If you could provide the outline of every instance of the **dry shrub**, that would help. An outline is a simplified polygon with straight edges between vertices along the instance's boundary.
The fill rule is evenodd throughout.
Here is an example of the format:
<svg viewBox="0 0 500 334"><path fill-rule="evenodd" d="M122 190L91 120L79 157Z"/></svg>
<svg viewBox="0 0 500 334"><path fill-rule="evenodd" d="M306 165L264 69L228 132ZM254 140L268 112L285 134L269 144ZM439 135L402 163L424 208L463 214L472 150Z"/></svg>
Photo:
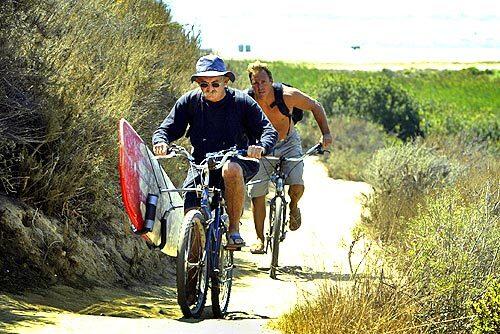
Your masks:
<svg viewBox="0 0 500 334"><path fill-rule="evenodd" d="M383 173L371 172L375 175L382 175L378 190L368 204L370 215L363 220L362 231L378 244L379 253L376 260L384 269L387 282L408 294L417 297L418 303L414 316L428 331L466 333L470 331L472 319L467 312L468 305L482 294L488 278L498 276L500 267L498 248L500 237L499 209L500 205L500 165L497 157L489 156L485 150L469 144L457 143L462 148L437 146L433 149L447 154L449 158L430 159L428 150L422 165L418 160L420 154L412 148L402 156L414 157L413 161L408 158L401 169L397 159L388 159ZM454 172L442 173L448 170L451 160L461 164ZM421 175L407 179L406 175ZM424 170L415 166L428 166ZM416 180L421 180L422 184L416 184ZM426 173L415 173L422 170Z"/></svg>
<svg viewBox="0 0 500 334"><path fill-rule="evenodd" d="M280 317L272 326L286 333L313 333L320 334L343 333L419 333L419 327L415 322L413 316L415 304L414 300L384 284L380 284L380 280L362 279L358 278L355 283L350 287L338 282L326 281L320 283L318 294L304 296L304 299L289 312Z"/></svg>
<svg viewBox="0 0 500 334"><path fill-rule="evenodd" d="M425 143L417 142L402 145L389 147L378 151L368 163L364 171L364 180L375 188L375 192L367 204L370 214L362 218L366 235L373 240L388 242L404 241L404 235L409 220L416 215L415 207L429 194L441 188L455 179L462 169L460 165L452 162L446 156L438 154L435 148L428 147Z"/></svg>
<svg viewBox="0 0 500 334"><path fill-rule="evenodd" d="M48 213L75 218L83 222L87 219L92 222L109 216L109 204L119 205L117 165L117 136L118 120L122 117L128 119L148 143L153 130L162 120L175 100L189 85L189 78L199 53L196 36L183 30L179 24L172 22L169 10L161 3L151 0L126 0L122 1L102 0L80 1L46 0L37 1L25 0L11 3L14 16L22 17L29 28L25 30L27 36L14 46L11 58L23 57L40 60L38 68L30 67L31 71L43 74L46 82L42 90L43 96L50 96L42 109L26 108L26 113L34 113L43 120L43 137L38 144L21 145L16 141L16 161L9 166L16 171L16 179L1 179L12 186L7 190L28 202L34 203ZM24 90L23 85L17 85L18 90Z"/></svg>

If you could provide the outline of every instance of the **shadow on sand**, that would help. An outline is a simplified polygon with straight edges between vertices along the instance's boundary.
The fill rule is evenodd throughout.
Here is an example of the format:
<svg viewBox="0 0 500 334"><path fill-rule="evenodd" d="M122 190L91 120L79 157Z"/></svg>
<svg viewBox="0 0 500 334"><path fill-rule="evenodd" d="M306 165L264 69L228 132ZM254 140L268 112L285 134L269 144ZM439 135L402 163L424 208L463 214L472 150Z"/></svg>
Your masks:
<svg viewBox="0 0 500 334"><path fill-rule="evenodd" d="M5 325L10 325L9 329L17 324L26 325L31 322L50 324L55 324L40 312L56 313L69 312L88 315L97 315L130 318L168 318L191 323L213 318L210 305L206 308L201 319L188 319L182 318L182 314L177 304L175 276L159 285L151 284L126 288L119 287L109 288L95 288L82 290L63 285L53 286L47 289L43 289L28 291L21 295L6 294L0 296L0 329L6 330ZM244 261L238 259L235 272L235 279L239 282L244 282L246 277L261 275L253 263ZM264 316L239 311L228 313L225 319L230 320L257 319L267 319Z"/></svg>
<svg viewBox="0 0 500 334"><path fill-rule="evenodd" d="M40 324L49 325L54 323L51 320L46 318L43 314L36 314L41 310L26 303L18 301L15 297L7 295L0 295L0 332L8 332L8 328L15 324L22 323L27 325L32 324Z"/></svg>

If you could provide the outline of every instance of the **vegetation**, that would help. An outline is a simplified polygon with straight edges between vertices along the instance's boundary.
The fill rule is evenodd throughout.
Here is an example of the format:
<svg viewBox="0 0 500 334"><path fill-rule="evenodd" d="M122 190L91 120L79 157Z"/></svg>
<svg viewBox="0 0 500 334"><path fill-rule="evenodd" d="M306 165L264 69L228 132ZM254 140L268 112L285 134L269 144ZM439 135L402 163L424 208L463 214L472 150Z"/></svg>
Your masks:
<svg viewBox="0 0 500 334"><path fill-rule="evenodd" d="M416 323L412 316L415 302L409 297L401 293L396 293L391 289L383 284L378 284L368 280L360 280L352 286L346 286L339 282L324 282L319 285L319 291L315 296L307 295L300 299L295 308L272 323L272 327L276 328L285 333L384 333L398 332L407 333L419 333Z"/></svg>
<svg viewBox="0 0 500 334"><path fill-rule="evenodd" d="M333 116L329 118L329 127L334 136L333 146L329 149L332 152L322 157L331 177L335 178L358 181L363 179L362 170L374 152L397 140L394 136L387 135L380 125L359 118L346 116ZM310 117L298 125L304 147L309 147L317 143L320 138L320 132L314 124L314 119Z"/></svg>
<svg viewBox="0 0 500 334"><path fill-rule="evenodd" d="M355 231L357 238L366 240L372 250L367 258L365 276L354 276L352 288L339 287L340 282L326 282L316 295L305 297L295 308L275 322L274 326L287 333L371 332L442 333L491 333L499 331L497 306L500 259L497 246L500 242L500 223L498 217L500 198L499 122L500 98L498 72L469 69L458 71L421 71L341 72L310 70L304 65L278 63L270 63L275 80L288 82L320 99L327 112L331 129L335 137L331 155L324 160L332 176L367 181L376 190L365 204L369 212ZM306 147L317 141L320 135L312 117L307 117L299 126ZM241 62L233 62L234 68L245 69Z"/></svg>
<svg viewBox="0 0 500 334"><path fill-rule="evenodd" d="M377 332L499 332L498 297L500 227L499 218L500 188L499 141L500 77L496 71L415 71L347 72L320 71L305 64L271 63L275 80L287 82L321 100L326 107L335 141L331 155L325 158L331 174L339 177L367 181L375 187L374 195L366 203L369 212L358 228L358 233L369 240L377 251L370 254L367 275L354 277L353 287L346 289L326 283L314 299L306 299L276 323L286 333ZM146 140L178 96L188 88L188 80L199 53L196 36L172 22L168 9L154 0L92 0L81 2L58 0L6 0L0 8L0 173L0 191L20 198L49 214L66 217L77 230L89 233L119 206L116 168L118 120L123 116L133 123ZM307 147L320 137L313 119L306 116L300 127ZM237 87L247 87L246 62L230 60L229 65L238 75ZM170 176L182 175L172 166Z"/></svg>
<svg viewBox="0 0 500 334"><path fill-rule="evenodd" d="M96 0L80 2L57 0L21 0L5 2L0 9L1 35L0 68L2 72L0 122L1 191L21 198L26 202L34 204L48 214L65 216L80 221L75 226L86 231L113 210L109 204L119 205L116 159L117 155L117 121L123 117L130 121L147 140L174 102L188 86L189 78L199 53L196 35L183 30L179 24L172 22L169 10L162 4L153 0Z"/></svg>
<svg viewBox="0 0 500 334"><path fill-rule="evenodd" d="M366 106L372 108L371 102L356 104L356 102L371 99L377 94L388 95L385 101L391 103L390 95L396 94L397 101L403 101L411 115L419 119L420 130L426 133L457 134L466 132L471 140L478 138L495 143L500 139L500 77L495 69L482 71L472 68L457 71L413 70L396 71L386 70L378 72L318 70L307 64L289 64L281 62L271 62L270 66L275 80L287 82L316 98L325 97L325 107L330 114L342 113L333 102L342 102L349 101L349 114L367 115ZM245 66L251 61L230 61L229 65L238 74L236 84L239 88L248 87L248 79ZM384 86L389 87L389 92L384 92ZM336 90L341 91L333 95L334 99L330 98ZM385 107L384 103L377 105ZM377 121L377 117L371 119Z"/></svg>
<svg viewBox="0 0 500 334"><path fill-rule="evenodd" d="M488 283L487 289L480 299L472 304L472 313L475 319L473 325L474 333L496 333L500 327L500 283L498 279L491 279Z"/></svg>
<svg viewBox="0 0 500 334"><path fill-rule="evenodd" d="M500 198L500 160L482 147L462 142L457 139L429 138L425 141L393 146L379 150L367 165L365 174L375 187L375 192L366 204L369 212L357 229L358 238L364 239L372 250L367 258L365 276L353 276L354 286L350 289L333 289L329 296L323 292L307 298L279 320L277 326L286 333L309 332L313 333L350 332L385 333L395 331L422 333L470 333L473 329L478 333L493 333L499 330L496 286L493 282L498 280L500 269L498 246L500 242L500 222L498 218ZM395 310L384 312L396 304ZM367 327L359 327L361 323Z"/></svg>
<svg viewBox="0 0 500 334"><path fill-rule="evenodd" d="M380 124L387 133L396 135L403 140L408 140L423 135L419 113L419 106L404 89L389 79L378 77L365 80L360 80L355 78L337 77L333 77L324 82L324 88L320 91L319 100L324 107L328 115L345 115L354 116Z"/></svg>

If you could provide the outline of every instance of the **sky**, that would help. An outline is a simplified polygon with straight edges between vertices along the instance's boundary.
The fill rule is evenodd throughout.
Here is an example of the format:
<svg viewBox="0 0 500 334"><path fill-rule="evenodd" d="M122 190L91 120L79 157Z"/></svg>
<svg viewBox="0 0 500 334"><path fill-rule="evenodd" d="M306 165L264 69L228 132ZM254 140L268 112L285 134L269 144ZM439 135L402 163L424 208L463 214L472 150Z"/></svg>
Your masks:
<svg viewBox="0 0 500 334"><path fill-rule="evenodd" d="M266 60L289 60L330 62L403 61L419 61L424 60L441 61L500 61L500 2L496 0L420 0L416 1L392 0L255 0L251 1L229 0L205 1L183 0L163 0L171 9L174 20L184 25L187 30L199 31L201 47L210 49L224 57L237 58L258 58ZM250 45L250 52L239 52L239 45Z"/></svg>

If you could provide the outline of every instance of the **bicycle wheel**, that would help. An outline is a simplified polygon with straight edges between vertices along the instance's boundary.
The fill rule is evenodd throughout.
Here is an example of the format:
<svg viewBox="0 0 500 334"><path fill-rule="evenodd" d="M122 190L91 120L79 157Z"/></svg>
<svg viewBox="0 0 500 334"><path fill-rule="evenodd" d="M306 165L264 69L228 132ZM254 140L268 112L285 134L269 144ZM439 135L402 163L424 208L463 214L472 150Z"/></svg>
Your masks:
<svg viewBox="0 0 500 334"><path fill-rule="evenodd" d="M205 305L208 285L207 284L207 263L205 247L205 243L206 239L203 225L204 221L203 215L197 210L191 210L186 214L181 227L177 255L177 300L184 316L189 317L199 318L203 311Z"/></svg>
<svg viewBox="0 0 500 334"><path fill-rule="evenodd" d="M219 241L218 245L220 245L218 255L219 253L218 262L218 270L214 270L211 276L211 289L212 309L214 317L220 318L224 316L228 308L232 284L233 272L234 265L233 264L233 251L225 249L224 245L225 244ZM222 235L218 237L222 240ZM213 246L216 246L215 242Z"/></svg>
<svg viewBox="0 0 500 334"><path fill-rule="evenodd" d="M284 224L283 215L283 199L280 197L276 197L274 204L274 211L272 214L272 219L271 254L270 277L276 280L276 272L278 265L279 247L281 235L282 224Z"/></svg>

